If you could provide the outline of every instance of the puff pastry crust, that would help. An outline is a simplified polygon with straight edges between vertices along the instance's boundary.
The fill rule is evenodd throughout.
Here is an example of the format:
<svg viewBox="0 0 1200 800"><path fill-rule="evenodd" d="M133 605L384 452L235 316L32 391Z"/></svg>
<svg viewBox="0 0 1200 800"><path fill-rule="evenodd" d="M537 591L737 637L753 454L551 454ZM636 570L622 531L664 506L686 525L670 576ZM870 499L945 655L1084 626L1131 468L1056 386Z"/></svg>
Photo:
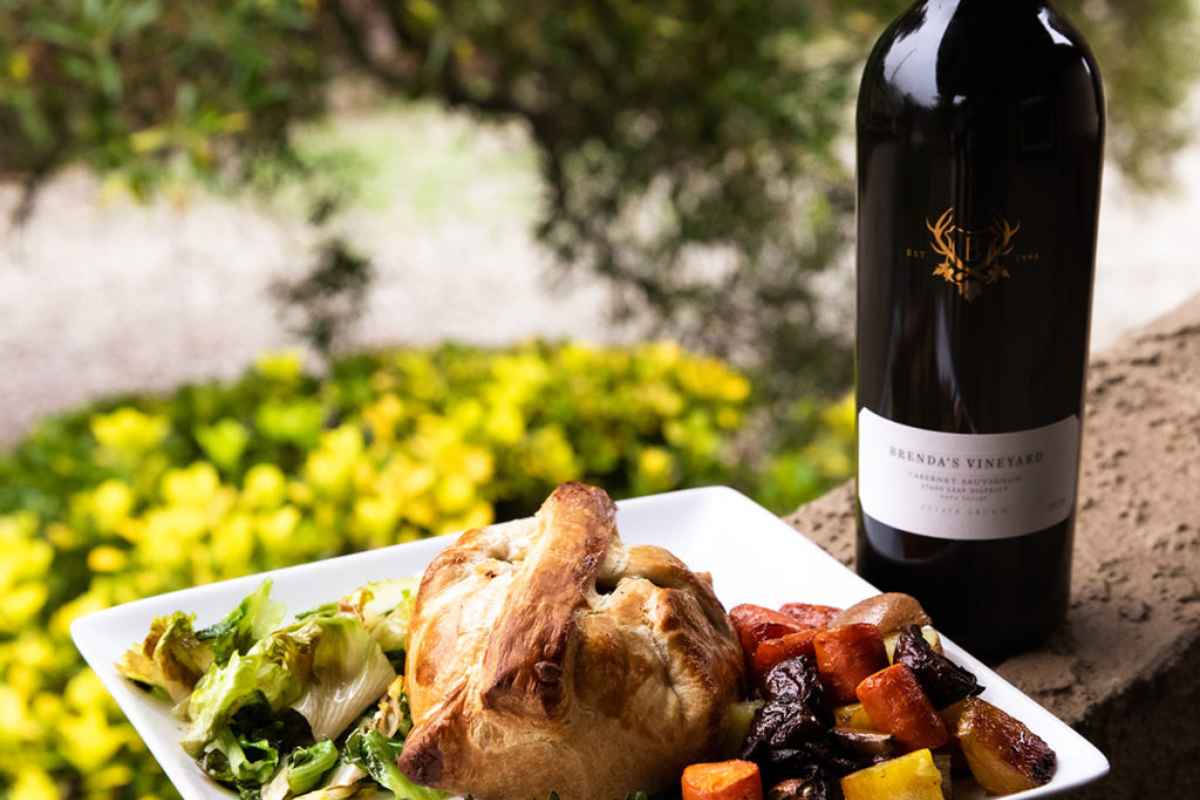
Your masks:
<svg viewBox="0 0 1200 800"><path fill-rule="evenodd" d="M405 678L414 722L398 764L414 781L484 800L542 800L552 789L564 800L621 800L632 790L658 791L676 783L684 766L716 755L724 712L740 691L743 660L739 645L707 574L696 574L661 547L624 547L615 526L615 505L601 489L572 482L558 487L534 518L468 532L433 561L423 576L411 625Z"/></svg>

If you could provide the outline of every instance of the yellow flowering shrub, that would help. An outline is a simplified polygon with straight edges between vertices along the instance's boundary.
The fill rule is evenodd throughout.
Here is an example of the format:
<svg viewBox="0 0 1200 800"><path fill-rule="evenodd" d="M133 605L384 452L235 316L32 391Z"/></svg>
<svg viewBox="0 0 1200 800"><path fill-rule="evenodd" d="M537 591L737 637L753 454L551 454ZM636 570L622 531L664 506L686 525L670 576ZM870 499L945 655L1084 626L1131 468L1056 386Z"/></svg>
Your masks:
<svg viewBox="0 0 1200 800"><path fill-rule="evenodd" d="M731 446L749 410L751 387L747 378L721 363L664 343L617 349L531 343L499 351L455 346L356 355L336 362L324 379L307 375L295 353L268 355L236 383L187 386L170 396L126 398L47 420L0 463L0 730L0 793L17 800L52 798L164 798L176 796L136 735L69 642L69 625L80 615L152 594L286 565L488 524L495 519L531 513L556 483L573 479L593 480L618 497L710 483L738 483L764 497L774 491L757 485ZM850 471L845 414L837 407L820 424L836 446L774 457L766 474L786 483L795 481L787 466L804 460L831 483Z"/></svg>

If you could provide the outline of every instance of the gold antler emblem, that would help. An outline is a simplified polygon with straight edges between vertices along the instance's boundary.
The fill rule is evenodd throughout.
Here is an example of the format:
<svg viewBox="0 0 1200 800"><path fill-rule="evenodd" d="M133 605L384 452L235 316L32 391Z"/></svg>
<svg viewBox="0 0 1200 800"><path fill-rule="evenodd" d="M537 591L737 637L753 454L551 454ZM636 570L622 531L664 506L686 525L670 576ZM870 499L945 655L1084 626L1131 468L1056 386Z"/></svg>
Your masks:
<svg viewBox="0 0 1200 800"><path fill-rule="evenodd" d="M1011 276L1001 259L1012 254L1014 247L1013 241L1022 226L1012 226L1006 219L999 217L986 229L981 231L968 231L955 225L954 209L948 208L935 223L927 220L927 227L932 237L931 246L934 252L944 258L935 268L933 274L956 286L961 296L970 301L979 296L985 286L994 284ZM981 236L988 236L988 245L985 253L977 260L973 259L973 243ZM959 243L955 241L956 233L965 246L965 254L959 255Z"/></svg>

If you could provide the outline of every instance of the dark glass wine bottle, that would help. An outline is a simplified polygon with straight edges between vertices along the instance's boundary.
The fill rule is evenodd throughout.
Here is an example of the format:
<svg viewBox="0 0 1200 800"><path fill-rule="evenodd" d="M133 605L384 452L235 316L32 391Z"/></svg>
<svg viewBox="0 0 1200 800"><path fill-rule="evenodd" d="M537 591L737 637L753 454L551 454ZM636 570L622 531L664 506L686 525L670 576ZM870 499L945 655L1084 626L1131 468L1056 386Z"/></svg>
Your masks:
<svg viewBox="0 0 1200 800"><path fill-rule="evenodd" d="M913 593L950 636L982 656L1000 657L1041 641L1065 616L1068 600L1105 127L1104 95L1096 63L1079 33L1048 3L1035 0L923 0L886 30L866 65L858 106L857 397L859 436L858 568L878 588Z"/></svg>

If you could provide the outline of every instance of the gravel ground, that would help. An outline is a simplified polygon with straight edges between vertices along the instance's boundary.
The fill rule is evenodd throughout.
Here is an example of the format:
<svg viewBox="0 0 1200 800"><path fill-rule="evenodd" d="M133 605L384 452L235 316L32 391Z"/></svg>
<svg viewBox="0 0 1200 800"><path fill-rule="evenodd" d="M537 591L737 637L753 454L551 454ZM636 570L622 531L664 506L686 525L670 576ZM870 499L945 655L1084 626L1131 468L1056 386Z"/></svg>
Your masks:
<svg viewBox="0 0 1200 800"><path fill-rule="evenodd" d="M32 221L0 239L0 444L14 441L41 416L103 395L132 390L166 390L184 381L235 375L264 350L295 345L275 315L267 297L270 282L303 268L313 243L294 213L252 202L198 194L183 201L160 200L147 205L108 196L97 181L80 170L60 175L43 193ZM378 277L367 314L353 335L352 345L433 343L447 338L500 344L534 335L612 341L622 337L604 319L605 292L596 284L551 291L546 279L550 264L529 233L540 195L533 156L519 129L483 129L427 106L344 120L319 134L334 144L352 143L369 154L366 197L345 223L351 238L376 258ZM1128 195L1118 178L1110 178L1106 189L1092 346L1103 349L1126 330L1163 313L1200 290L1190 233L1200 214L1200 146L1196 146L1179 161L1179 192L1152 200ZM14 189L0 189L0 220L17 197Z"/></svg>

